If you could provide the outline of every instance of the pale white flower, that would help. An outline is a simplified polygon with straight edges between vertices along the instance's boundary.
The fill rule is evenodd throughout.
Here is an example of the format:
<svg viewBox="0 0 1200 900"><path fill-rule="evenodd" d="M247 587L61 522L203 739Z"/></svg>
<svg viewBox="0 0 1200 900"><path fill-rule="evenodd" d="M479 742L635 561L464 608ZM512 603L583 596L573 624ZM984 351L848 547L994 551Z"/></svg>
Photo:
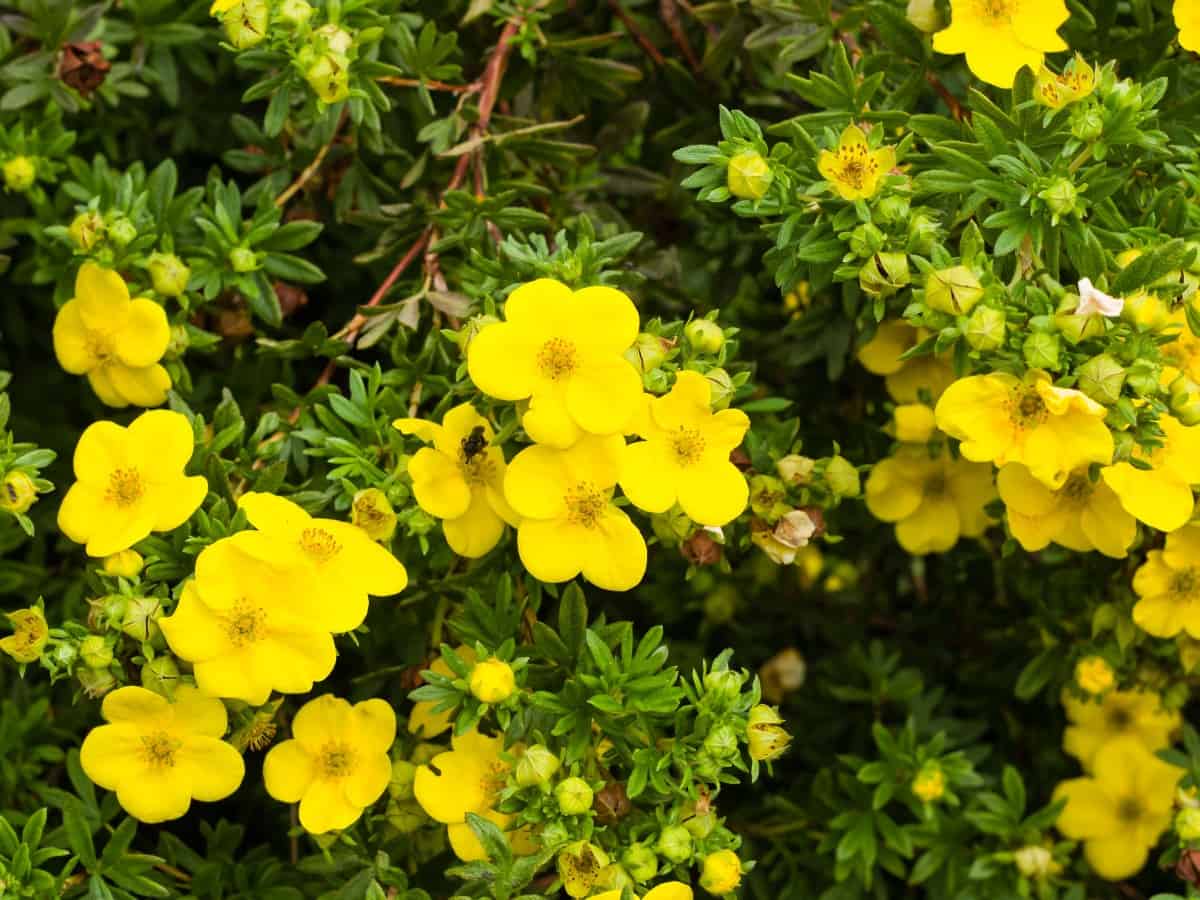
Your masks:
<svg viewBox="0 0 1200 900"><path fill-rule="evenodd" d="M1078 282L1078 289L1080 297L1079 303L1075 310L1075 315L1082 315L1097 314L1108 317L1115 317L1121 314L1124 304L1124 300L1120 298L1115 298L1095 288L1090 279L1084 278Z"/></svg>

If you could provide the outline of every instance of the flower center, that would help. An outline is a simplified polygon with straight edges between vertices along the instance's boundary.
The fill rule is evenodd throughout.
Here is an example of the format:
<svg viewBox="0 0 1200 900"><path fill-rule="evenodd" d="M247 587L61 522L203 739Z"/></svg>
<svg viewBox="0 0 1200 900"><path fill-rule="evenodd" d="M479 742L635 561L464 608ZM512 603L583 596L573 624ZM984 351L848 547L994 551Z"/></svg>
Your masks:
<svg viewBox="0 0 1200 900"><path fill-rule="evenodd" d="M609 496L607 492L597 488L589 482L581 481L568 489L564 498L568 511L567 519L570 523L588 528L594 528L608 504Z"/></svg>
<svg viewBox="0 0 1200 900"><path fill-rule="evenodd" d="M494 481L495 471L495 462L486 454L482 453L469 455L464 451L460 451L459 460L459 469L464 479L471 485L482 485Z"/></svg>
<svg viewBox="0 0 1200 900"><path fill-rule="evenodd" d="M1074 474L1068 478L1061 491L1061 496L1075 506L1083 506L1089 501L1094 490L1094 486L1086 474Z"/></svg>
<svg viewBox="0 0 1200 900"><path fill-rule="evenodd" d="M491 807L495 802L505 785L508 768L503 762L497 759L490 762L485 771L480 784L483 793L486 799L486 806Z"/></svg>
<svg viewBox="0 0 1200 900"><path fill-rule="evenodd" d="M539 352L537 358L538 367L543 377L553 381L565 379L573 373L577 366L577 349L574 343L565 339L556 337L545 342Z"/></svg>
<svg viewBox="0 0 1200 900"><path fill-rule="evenodd" d="M1121 797L1117 805L1116 814L1119 819L1130 824L1137 821L1142 817L1142 806L1139 798L1132 796Z"/></svg>
<svg viewBox="0 0 1200 900"><path fill-rule="evenodd" d="M1127 709L1120 707L1116 707L1108 712L1107 719L1109 729L1113 731L1126 731L1132 726L1132 717Z"/></svg>
<svg viewBox="0 0 1200 900"><path fill-rule="evenodd" d="M109 501L121 507L125 507L131 505L141 498L144 493L144 486L139 472L134 468L115 469L110 476L110 483L106 496Z"/></svg>
<svg viewBox="0 0 1200 900"><path fill-rule="evenodd" d="M878 164L871 156L866 145L859 143L840 146L837 151L840 167L839 180L844 183L856 189L863 189L868 178L878 172Z"/></svg>
<svg viewBox="0 0 1200 900"><path fill-rule="evenodd" d="M948 486L944 474L939 473L932 476L925 481L923 491L924 495L929 498L939 498L944 496L947 492Z"/></svg>
<svg viewBox="0 0 1200 900"><path fill-rule="evenodd" d="M1181 598L1191 598L1197 591L1198 586L1197 570L1194 566L1186 569L1176 571L1172 574L1170 582L1170 592Z"/></svg>
<svg viewBox="0 0 1200 900"><path fill-rule="evenodd" d="M235 647L240 648L258 642L266 636L267 613L264 609L251 607L244 600L238 602L230 613L221 617L221 623L229 640Z"/></svg>
<svg viewBox="0 0 1200 900"><path fill-rule="evenodd" d="M1040 395L1035 391L1024 389L1017 389L1010 400L1009 407L1010 417L1019 428L1033 428L1045 421L1048 415L1046 406Z"/></svg>
<svg viewBox="0 0 1200 900"><path fill-rule="evenodd" d="M325 563L337 554L341 548L335 538L326 530L314 527L304 529L301 533L299 541L301 547L306 554L317 563Z"/></svg>
<svg viewBox="0 0 1200 900"><path fill-rule="evenodd" d="M705 448L705 441L699 430L682 427L671 437L671 443L675 456L676 462L681 466L689 466L698 462L702 455Z"/></svg>
<svg viewBox="0 0 1200 900"><path fill-rule="evenodd" d="M163 731L157 731L150 734L141 736L142 749L141 754L144 761L149 767L157 769L168 768L175 766L175 754L182 746L182 742Z"/></svg>
<svg viewBox="0 0 1200 900"><path fill-rule="evenodd" d="M350 746L341 742L332 741L322 746L318 756L318 767L322 775L327 778L341 778L351 774L354 770L356 765L356 754Z"/></svg>
<svg viewBox="0 0 1200 900"><path fill-rule="evenodd" d="M977 15L988 20L994 25L1011 21L1012 12L1011 7L1011 0L980 0L977 6Z"/></svg>
<svg viewBox="0 0 1200 900"><path fill-rule="evenodd" d="M88 353L96 358L99 363L105 363L111 358L114 352L113 343L109 335L102 332L88 331L85 337L85 348Z"/></svg>

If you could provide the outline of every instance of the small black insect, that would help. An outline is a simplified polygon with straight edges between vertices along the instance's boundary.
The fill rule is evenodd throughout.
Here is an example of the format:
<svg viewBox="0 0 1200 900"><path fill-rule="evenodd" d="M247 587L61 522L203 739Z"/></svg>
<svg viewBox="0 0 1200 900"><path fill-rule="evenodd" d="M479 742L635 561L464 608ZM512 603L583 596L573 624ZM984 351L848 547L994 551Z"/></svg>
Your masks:
<svg viewBox="0 0 1200 900"><path fill-rule="evenodd" d="M469 461L487 447L488 442L485 436L483 426L475 426L467 437L462 439L461 444L462 453L465 461Z"/></svg>

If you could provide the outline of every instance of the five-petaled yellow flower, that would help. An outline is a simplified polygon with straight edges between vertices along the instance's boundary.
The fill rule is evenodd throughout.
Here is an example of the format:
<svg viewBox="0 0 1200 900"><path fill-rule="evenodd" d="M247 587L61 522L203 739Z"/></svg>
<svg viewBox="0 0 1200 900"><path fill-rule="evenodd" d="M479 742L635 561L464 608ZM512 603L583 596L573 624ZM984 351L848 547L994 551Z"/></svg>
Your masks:
<svg viewBox="0 0 1200 900"><path fill-rule="evenodd" d="M233 536L232 541L238 549L276 568L299 576L306 585L308 595L315 600L313 611L315 625L334 633L350 631L362 624L368 610L368 595L389 596L401 592L407 585L407 570L387 549L375 542L361 529L349 523L325 518L314 518L294 502L268 493L248 492L237 502L257 531L244 531Z"/></svg>
<svg viewBox="0 0 1200 900"><path fill-rule="evenodd" d="M1103 878L1117 880L1135 875L1146 862L1150 849L1170 824L1174 797L1181 770L1158 759L1135 740L1125 738L1108 743L1096 756L1093 776L1070 779L1059 784L1053 795L1054 800L1066 800L1066 805L1058 819L1057 828L1064 836L1084 842L1084 854L1092 869Z"/></svg>
<svg viewBox="0 0 1200 900"><path fill-rule="evenodd" d="M121 807L134 818L151 824L179 818L187 812L192 800L218 801L232 794L243 780L244 766L241 755L229 744L221 740L227 729L226 709L220 701L188 685L177 686L173 702L145 688L133 686L122 687L105 696L100 713L109 724L95 727L82 743L80 759L85 774L100 787L115 791Z"/></svg>
<svg viewBox="0 0 1200 900"><path fill-rule="evenodd" d="M1119 738L1133 738L1149 752L1157 751L1170 743L1171 735L1180 725L1180 713L1164 709L1160 695L1147 691L1108 691L1102 699L1082 701L1064 694L1064 704L1070 724L1063 734L1063 750L1079 759L1085 770L1091 770L1097 755L1106 744Z"/></svg>
<svg viewBox="0 0 1200 900"><path fill-rule="evenodd" d="M664 397L647 399L648 410L636 429L645 440L626 448L619 486L634 505L650 513L666 513L677 501L689 518L704 526L722 526L737 517L746 507L749 494L747 480L730 460L730 452L740 444L749 426L749 418L740 410L727 409L713 414L711 407L711 383L698 372L680 371L670 392Z"/></svg>
<svg viewBox="0 0 1200 900"><path fill-rule="evenodd" d="M32 663L39 659L49 637L48 626L42 610L36 607L19 609L5 615L13 627L13 634L0 639L0 650L19 663Z"/></svg>
<svg viewBox="0 0 1200 900"><path fill-rule="evenodd" d="M1071 473L1091 463L1110 463L1114 447L1112 435L1103 422L1107 409L1077 390L1054 387L1045 371L1031 370L1023 380L1006 373L971 376L959 380L947 389L934 408L938 428L961 441L962 456L976 462L993 461L999 467L1016 461L1025 465L1035 478L1053 489L1061 488Z"/></svg>
<svg viewBox="0 0 1200 900"><path fill-rule="evenodd" d="M943 454L933 457L923 445L904 445L892 456L876 464L867 480L865 489L867 508L877 519L894 523L897 540L904 549L915 555L944 552L952 548L960 537L977 537L985 531L990 521L984 509L995 495L990 468Z"/></svg>
<svg viewBox="0 0 1200 900"><path fill-rule="evenodd" d="M1078 52L1073 59L1069 61L1061 74L1056 74L1043 64L1038 71L1035 87L1034 96L1038 102L1052 109L1057 110L1083 99L1094 91L1096 82L1094 70Z"/></svg>
<svg viewBox="0 0 1200 900"><path fill-rule="evenodd" d="M588 435L565 451L538 444L524 449L511 461L505 481L506 499L522 518L518 531L518 549L524 567L537 579L548 582L564 582L580 574L603 590L625 591L639 584L646 570L647 552L644 538L625 512L613 505L612 494L621 472L626 445L621 434L602 437Z"/></svg>
<svg viewBox="0 0 1200 900"><path fill-rule="evenodd" d="M997 475L997 489L1007 508L1007 519L1013 536L1027 551L1039 551L1052 542L1079 552L1095 550L1114 558L1124 557L1136 534L1136 521L1124 509L1115 493L1103 480L1091 481L1085 468L1072 472L1059 489L1051 489L1034 477L1024 465L1011 463L1002 468Z"/></svg>
<svg viewBox="0 0 1200 900"><path fill-rule="evenodd" d="M396 719L392 708L382 699L371 699L352 705L347 701L328 694L307 702L296 715L292 728L294 737L273 747L264 759L263 774L268 793L277 800L288 803L299 803L299 822L308 832L316 834L347 828L384 794L391 777L392 767L388 752L395 739Z"/></svg>
<svg viewBox="0 0 1200 900"><path fill-rule="evenodd" d="M934 36L933 49L942 54L965 54L968 67L981 80L1002 88L1011 88L1020 69L1026 65L1036 72L1042 64L1045 53L1068 49L1056 30L1070 17L1064 0L951 0L951 25Z"/></svg>
<svg viewBox="0 0 1200 900"><path fill-rule="evenodd" d="M305 693L332 671L337 656L331 633L321 626L318 602L309 598L306 585L296 572L282 571L239 550L233 537L220 540L203 551L197 561L197 577L186 583L174 613L158 622L174 654L192 663L198 686L214 696L242 700L254 706L266 703L272 690L288 693Z"/></svg>
<svg viewBox="0 0 1200 900"><path fill-rule="evenodd" d="M1133 621L1147 633L1162 638L1172 638L1184 630L1192 638L1200 639L1200 525L1189 525L1167 535L1164 549L1150 551L1145 562L1136 572L1133 579L1133 588L1140 598L1132 610Z"/></svg>
<svg viewBox="0 0 1200 900"><path fill-rule="evenodd" d="M426 512L443 520L443 530L448 544L459 556L478 558L489 552L500 540L506 523L516 526L520 520L504 499L503 484L507 466L501 447L493 445L494 433L490 423L467 402L446 412L441 425L418 419L406 418L394 420L393 426L405 434L413 434L432 446L419 449L408 463L416 502Z"/></svg>
<svg viewBox="0 0 1200 900"><path fill-rule="evenodd" d="M1175 0L1173 8L1173 16L1175 24L1179 31L1178 39L1181 46L1192 52L1200 52L1200 0Z"/></svg>
<svg viewBox="0 0 1200 900"><path fill-rule="evenodd" d="M171 531L186 522L202 502L208 491L205 477L183 475L194 448L194 433L186 416L169 410L154 410L139 415L127 428L108 421L93 422L82 434L74 452L74 471L77 479L64 498L58 514L58 526L71 540L85 545L88 555L101 558L125 550L155 531Z"/></svg>
<svg viewBox="0 0 1200 900"><path fill-rule="evenodd" d="M504 784L509 764L502 756L503 742L501 737L489 737L472 730L452 738L452 750L438 754L428 764L418 767L413 784L415 797L427 814L437 821L447 825L450 844L457 856L464 861L486 859L486 853L466 821L467 813L479 814L504 830L513 817L493 810Z"/></svg>
<svg viewBox="0 0 1200 900"><path fill-rule="evenodd" d="M1165 435L1162 445L1147 453L1138 446L1134 448L1134 456L1148 464L1150 469L1140 469L1127 462L1118 463L1102 470L1102 477L1118 496L1124 508L1137 519L1161 531L1170 532L1182 527L1191 517L1194 504L1191 485L1200 482L1200 426L1185 426L1171 416L1161 415L1158 422Z"/></svg>
<svg viewBox="0 0 1200 900"><path fill-rule="evenodd" d="M531 400L521 422L533 441L566 449L585 433L603 435L621 433L641 404L642 384L638 373L622 355L637 338L639 323L638 311L628 296L611 287L594 286L575 291L553 279L539 279L521 286L509 296L505 306L505 321L485 326L468 345L468 372L475 385L486 394L507 401Z"/></svg>
<svg viewBox="0 0 1200 900"><path fill-rule="evenodd" d="M835 150L823 150L818 157L818 170L840 197L851 201L873 197L878 190L881 178L896 165L895 149L888 145L872 151L864 133L858 126L851 124L841 133Z"/></svg>
<svg viewBox="0 0 1200 900"><path fill-rule="evenodd" d="M76 279L75 296L58 311L53 328L53 345L60 365L71 374L86 375L97 397L106 405L117 407L132 405L151 407L164 403L171 385L170 376L159 363L170 342L169 324L163 307L148 298L130 299L128 286L118 273L87 262L80 269Z"/></svg>

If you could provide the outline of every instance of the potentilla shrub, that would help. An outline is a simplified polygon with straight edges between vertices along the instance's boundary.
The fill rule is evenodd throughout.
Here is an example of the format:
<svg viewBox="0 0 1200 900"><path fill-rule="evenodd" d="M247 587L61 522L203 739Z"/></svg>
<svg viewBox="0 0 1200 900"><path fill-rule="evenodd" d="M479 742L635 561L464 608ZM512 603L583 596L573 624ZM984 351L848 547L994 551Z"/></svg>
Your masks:
<svg viewBox="0 0 1200 900"><path fill-rule="evenodd" d="M698 896L1009 898L1200 897L1200 735L1187 724L1200 653L1200 322L1199 3L993 0L733 3L537 0L135 0L93 6L21 0L0 15L0 155L6 279L0 388L0 582L9 630L0 640L0 897L372 898L525 897L685 900Z"/></svg>

